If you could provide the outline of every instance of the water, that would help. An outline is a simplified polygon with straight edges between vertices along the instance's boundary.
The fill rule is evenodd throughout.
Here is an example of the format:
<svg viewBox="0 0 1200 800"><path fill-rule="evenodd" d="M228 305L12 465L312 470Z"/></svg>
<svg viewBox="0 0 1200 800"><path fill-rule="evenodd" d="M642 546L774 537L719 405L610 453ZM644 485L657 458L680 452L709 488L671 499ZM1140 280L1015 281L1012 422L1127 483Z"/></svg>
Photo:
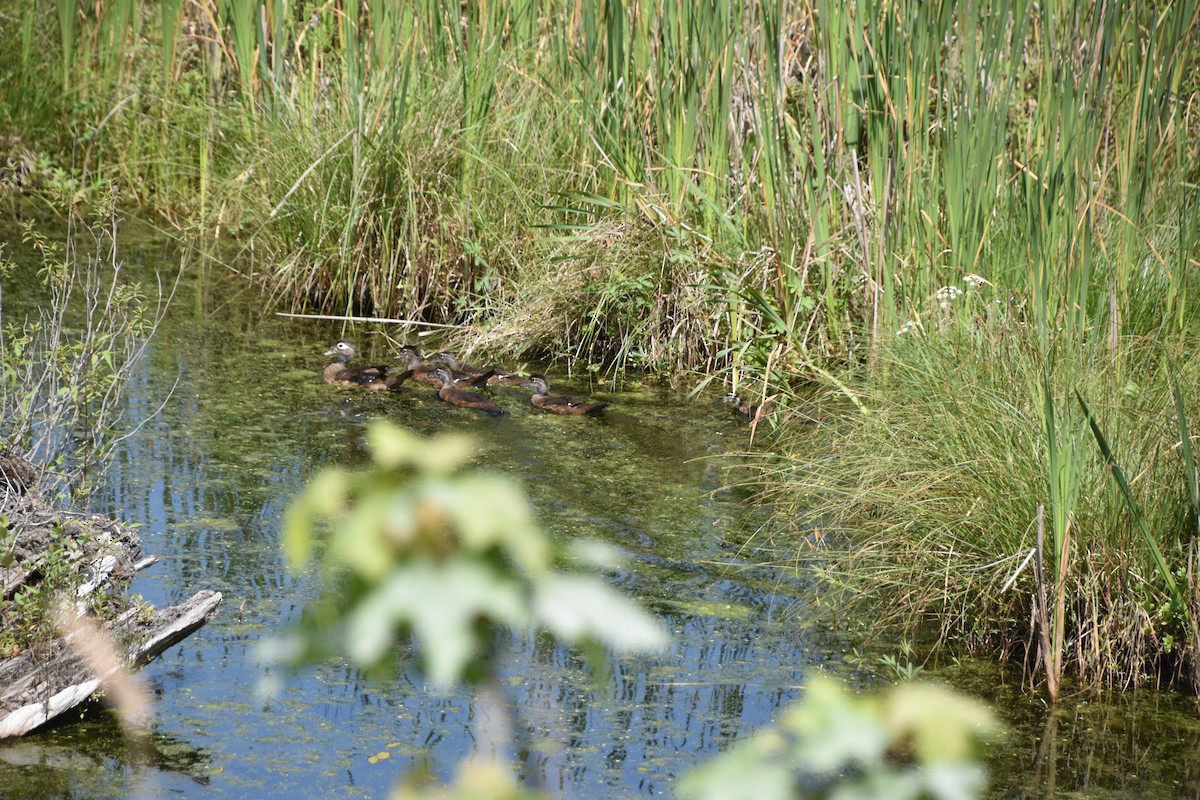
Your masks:
<svg viewBox="0 0 1200 800"><path fill-rule="evenodd" d="M514 714L533 736L528 762L551 790L572 798L665 797L682 771L761 727L801 693L809 671L818 668L870 683L873 658L851 658L861 640L816 624L808 612L813 588L754 549L765 516L723 485L715 456L746 447L747 431L715 397L689 402L678 393L655 387L612 393L551 373L573 392L612 402L600 419L555 417L530 408L527 390L496 389L508 415L496 419L444 405L424 386L391 395L344 390L321 383L322 351L344 331L332 324L264 317L261 297L219 272L192 269L128 391L128 419L143 428L125 442L93 507L141 526L144 548L163 560L137 578L132 588L160 607L180 602L204 587L226 596L219 617L143 671L157 703L154 732L146 752L130 752L109 714L98 714L0 747L0 796L28 798L200 797L382 797L407 771L423 763L444 779L472 749L475 708L464 693L433 694L412 673L375 685L337 659L290 680L279 694L266 700L256 690L267 671L256 659L256 646L295 619L316 589L310 575L288 573L279 549L281 513L314 473L325 465L364 465L363 429L371 419L386 417L425 434L466 429L483 443L482 462L522 481L543 527L557 537L595 537L618 546L629 560L613 582L662 616L673 637L665 655L618 662L611 679L597 688L577 655L539 640L515 639L503 671L515 702ZM1014 733L992 752L996 797L1038 796L1065 790L1085 797L1200 795L1200 779L1191 763L1200 735L1189 700L1141 695L1110 705L1069 705L1052 717L992 665L962 664L941 674L998 702ZM368 361L387 358L392 350L372 329L353 330ZM178 259L167 246L134 244L149 267Z"/></svg>

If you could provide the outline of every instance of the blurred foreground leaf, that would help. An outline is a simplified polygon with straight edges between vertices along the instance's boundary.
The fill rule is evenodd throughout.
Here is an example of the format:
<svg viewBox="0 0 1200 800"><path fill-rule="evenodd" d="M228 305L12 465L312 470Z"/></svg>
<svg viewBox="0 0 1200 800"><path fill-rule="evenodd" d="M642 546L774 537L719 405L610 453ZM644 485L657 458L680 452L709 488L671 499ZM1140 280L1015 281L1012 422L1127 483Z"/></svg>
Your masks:
<svg viewBox="0 0 1200 800"><path fill-rule="evenodd" d="M660 623L597 576L569 566L582 562L556 546L534 523L529 503L516 483L505 477L465 467L474 447L462 436L454 435L426 440L382 420L371 425L367 435L375 463L372 469L355 472L334 468L319 474L287 513L283 543L292 568L302 569L316 552L321 554L321 594L290 641L275 644L270 657L298 665L319 659L333 650L371 672L395 664L415 663L432 683L442 687L482 681L494 660L500 631L526 632L531 626L571 645L605 645L620 653L661 649L667 639Z"/></svg>
<svg viewBox="0 0 1200 800"><path fill-rule="evenodd" d="M878 695L859 696L829 678L814 679L803 700L787 711L779 722L683 776L676 795L683 800L793 800L825 797L831 800L968 800L982 796L988 777L975 752L980 741L998 735L999 725L983 703L937 686L907 682Z"/></svg>

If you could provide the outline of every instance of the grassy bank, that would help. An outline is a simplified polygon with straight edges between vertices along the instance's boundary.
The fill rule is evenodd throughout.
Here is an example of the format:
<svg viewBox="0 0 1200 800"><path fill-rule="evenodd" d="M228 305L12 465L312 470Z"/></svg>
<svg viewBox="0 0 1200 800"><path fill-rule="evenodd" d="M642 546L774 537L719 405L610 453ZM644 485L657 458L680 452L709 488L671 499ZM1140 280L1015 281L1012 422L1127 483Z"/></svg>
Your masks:
<svg viewBox="0 0 1200 800"><path fill-rule="evenodd" d="M255 257L254 275L290 306L462 323L490 347L670 373L740 363L759 369L787 362L793 372L811 349L820 360L849 360L862 344L857 325L870 297L845 237L862 203L848 204L841 186L863 149L826 125L839 118L851 95L818 89L811 37L817 9L759 2L646 6L534 2L459 5L429 0L401 4L168 2L160 5L121 2L19 6L5 24L8 50L21 54L21 66L0 88L6 123L32 136L67 176L56 189L86 195L113 180L132 198L158 208L180 225L237 237Z"/></svg>
<svg viewBox="0 0 1200 800"><path fill-rule="evenodd" d="M89 196L112 183L187 229L237 239L248 259L239 264L286 306L462 324L462 343L503 354L573 359L600 368L714 376L791 406L795 386L818 383L855 411L828 428L816 455L764 465L770 489L800 521L815 501L820 525L849 556L828 569L861 600L888 603L907 624L938 619L948 637L974 649L1019 655L1057 691L1068 672L1108 685L1180 678L1200 689L1195 532L1199 501L1187 432L1194 426L1199 141L1196 1L1117 6L1085 2L706 2L698 5L551 2L255 3L114 0L104 3L18 4L4 20L4 45L22 64L0 81L0 123L24 136L33 190Z"/></svg>

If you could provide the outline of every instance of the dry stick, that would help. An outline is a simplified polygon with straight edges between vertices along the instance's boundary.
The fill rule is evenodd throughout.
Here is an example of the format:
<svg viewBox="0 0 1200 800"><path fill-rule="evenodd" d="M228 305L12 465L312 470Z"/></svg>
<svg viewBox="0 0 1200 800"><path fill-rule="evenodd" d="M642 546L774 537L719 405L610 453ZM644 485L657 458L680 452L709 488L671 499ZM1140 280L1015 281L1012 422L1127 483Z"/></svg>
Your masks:
<svg viewBox="0 0 1200 800"><path fill-rule="evenodd" d="M384 318L336 315L276 312L276 316L305 319L317 319L350 322L360 322L398 324L404 324L446 329L468 330L471 326L448 324L434 323L415 320L395 318Z"/></svg>
<svg viewBox="0 0 1200 800"><path fill-rule="evenodd" d="M1071 518L1069 514L1063 536L1061 550L1057 555L1059 568L1056 589L1055 630L1054 648L1056 684L1060 682L1062 671L1062 657L1065 621L1065 598L1070 540Z"/></svg>
<svg viewBox="0 0 1200 800"><path fill-rule="evenodd" d="M757 429L760 419L766 415L762 413L766 403L770 379L772 364L779 349L782 345L777 345L768 355L767 361L764 372L763 387L760 396L758 409L751 414L751 432L750 443L752 446Z"/></svg>
<svg viewBox="0 0 1200 800"><path fill-rule="evenodd" d="M145 732L149 726L151 703L145 686L133 679L120 652L120 648L111 635L105 631L91 618L77 611L73 613L64 606L55 611L55 624L70 646L99 680L107 692L107 699L118 711L122 726L131 741L137 741L137 735Z"/></svg>
<svg viewBox="0 0 1200 800"><path fill-rule="evenodd" d="M1039 504L1037 511L1037 539L1035 568L1036 572L1038 601L1038 621L1043 654L1043 664L1046 671L1048 692L1051 703L1056 702L1058 691L1057 673L1054 672L1049 628L1048 609L1043 566L1044 518L1044 506Z"/></svg>

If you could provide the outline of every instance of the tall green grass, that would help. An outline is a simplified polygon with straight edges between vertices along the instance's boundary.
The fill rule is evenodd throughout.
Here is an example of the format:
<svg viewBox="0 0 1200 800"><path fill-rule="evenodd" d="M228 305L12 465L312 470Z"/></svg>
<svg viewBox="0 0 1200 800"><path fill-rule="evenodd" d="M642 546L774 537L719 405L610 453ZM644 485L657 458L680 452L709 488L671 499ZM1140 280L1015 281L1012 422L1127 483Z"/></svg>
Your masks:
<svg viewBox="0 0 1200 800"><path fill-rule="evenodd" d="M1157 210L1155 165L1190 163L1177 92L1190 87L1186 44L1194 35L1195 3L1169 2L1155 13L1119 13L1092 3L858 3L707 0L698 4L569 3L553 0L458 5L442 0L307 2L205 0L157 5L125 1L58 6L59 71L72 93L95 104L74 119L110 172L179 219L237 235L282 267L259 275L292 305L464 321L466 308L485 307L505 340L524 337L549 350L571 337L575 352L632 365L621 353L666 351L673 326L642 330L627 344L638 303L603 333L513 329L525 315L537 316L538 297L519 296L529 273L579 271L581 262L602 263L611 239L563 215L555 197L592 195L618 205L604 208L605 225L643 231L637 275L664 296L704 283L742 301L690 312L681 329L690 338L682 359L649 364L664 368L736 363L779 388L825 363L855 363L924 305L938 287L975 273L1037 300L1041 264L1063 266L1092 247L1057 241L1049 223L1075 216L1084 201L1099 224L1128 219L1103 245L1115 247L1117 306L1132 297L1143 227ZM630 276L601 269L590 303L622 290ZM1181 269L1170 290L1184 306ZM46 12L28 3L27 18Z"/></svg>
<svg viewBox="0 0 1200 800"><path fill-rule="evenodd" d="M1194 164L1179 131L1188 123L1177 91L1194 72L1188 49L1195 45L1197 5L1177 2L1144 14L1115 12L1103 5L1059 3L1037 16L1031 6L958 5L950 28L934 3L924 25L905 27L922 9L898 3L868 14L861 52L851 29L840 74L870 76L853 105L867 150L863 196L884 197L875 220L857 226L872 299L869 319L906 324L871 326L875 359L860 392L870 412L840 423L807 459L779 466L773 491L790 510L835 536L845 550L827 575L905 627L937 619L945 637L967 648L1020 656L1056 699L1069 672L1097 686L1195 679L1200 647L1195 632L1195 524L1190 515L1188 420L1197 410L1172 379L1194 386L1196 314L1180 302L1198 266L1187 243L1194 234ZM1164 364L1180 358L1182 377L1170 378Z"/></svg>

